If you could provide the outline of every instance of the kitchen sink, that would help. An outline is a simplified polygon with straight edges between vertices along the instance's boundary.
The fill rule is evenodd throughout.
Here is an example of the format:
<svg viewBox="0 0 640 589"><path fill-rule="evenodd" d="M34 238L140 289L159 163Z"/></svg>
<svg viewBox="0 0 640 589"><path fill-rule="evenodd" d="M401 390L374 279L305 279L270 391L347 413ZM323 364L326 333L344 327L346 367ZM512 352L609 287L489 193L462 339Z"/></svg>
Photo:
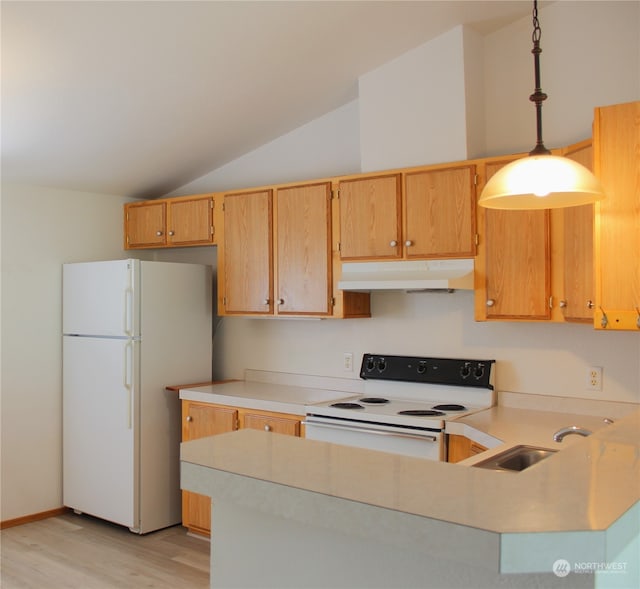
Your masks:
<svg viewBox="0 0 640 589"><path fill-rule="evenodd" d="M520 472L539 462L557 451L540 447L524 445L519 445L471 466L500 471Z"/></svg>

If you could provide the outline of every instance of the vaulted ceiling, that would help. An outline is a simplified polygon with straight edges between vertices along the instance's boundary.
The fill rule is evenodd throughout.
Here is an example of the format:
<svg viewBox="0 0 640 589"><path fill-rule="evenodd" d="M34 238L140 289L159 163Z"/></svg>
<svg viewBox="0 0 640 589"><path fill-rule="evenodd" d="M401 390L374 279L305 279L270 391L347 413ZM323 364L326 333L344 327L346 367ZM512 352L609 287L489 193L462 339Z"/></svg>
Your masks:
<svg viewBox="0 0 640 589"><path fill-rule="evenodd" d="M302 1L282 2L204 1L2 2L1 6L2 34L2 168L3 180L110 194L149 197L164 194L356 98L358 77L460 24L467 24L486 34L531 12L529 1Z"/></svg>

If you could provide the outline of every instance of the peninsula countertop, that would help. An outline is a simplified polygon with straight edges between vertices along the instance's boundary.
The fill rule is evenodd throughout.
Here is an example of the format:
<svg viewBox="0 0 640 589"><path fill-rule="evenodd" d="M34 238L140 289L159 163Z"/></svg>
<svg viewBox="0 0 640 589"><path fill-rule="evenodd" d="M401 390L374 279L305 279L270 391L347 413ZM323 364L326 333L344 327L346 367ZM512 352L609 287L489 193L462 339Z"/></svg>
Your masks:
<svg viewBox="0 0 640 589"><path fill-rule="evenodd" d="M500 533L521 533L606 530L623 514L640 500L640 410L587 437L574 440L570 445L536 465L519 473L503 473L458 464L442 463L250 430L244 430L182 443L181 461L205 467L429 518Z"/></svg>

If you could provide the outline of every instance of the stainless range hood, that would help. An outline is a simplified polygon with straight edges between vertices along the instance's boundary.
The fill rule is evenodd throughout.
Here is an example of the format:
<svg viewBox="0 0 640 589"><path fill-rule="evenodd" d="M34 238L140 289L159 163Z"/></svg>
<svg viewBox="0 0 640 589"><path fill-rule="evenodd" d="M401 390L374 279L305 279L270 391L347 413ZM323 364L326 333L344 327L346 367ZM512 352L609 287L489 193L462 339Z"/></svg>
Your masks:
<svg viewBox="0 0 640 589"><path fill-rule="evenodd" d="M377 262L343 262L342 267L342 275L337 287L342 290L353 291L450 291L458 289L473 290L473 279L474 263L473 259L448 259L446 260L428 260Z"/></svg>

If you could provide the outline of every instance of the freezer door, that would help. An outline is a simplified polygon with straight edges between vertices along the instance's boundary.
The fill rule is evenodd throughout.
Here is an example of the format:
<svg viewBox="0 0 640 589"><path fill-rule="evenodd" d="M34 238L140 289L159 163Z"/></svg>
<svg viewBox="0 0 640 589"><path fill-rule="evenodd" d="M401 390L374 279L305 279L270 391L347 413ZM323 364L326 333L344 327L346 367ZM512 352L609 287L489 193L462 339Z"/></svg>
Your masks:
<svg viewBox="0 0 640 589"><path fill-rule="evenodd" d="M63 501L65 506L132 528L138 527L137 424L138 417L135 367L140 343L132 340L64 336L63 342Z"/></svg>
<svg viewBox="0 0 640 589"><path fill-rule="evenodd" d="M140 261L126 260L63 264L63 334L74 334L125 337L136 337L140 335L139 290Z"/></svg>

